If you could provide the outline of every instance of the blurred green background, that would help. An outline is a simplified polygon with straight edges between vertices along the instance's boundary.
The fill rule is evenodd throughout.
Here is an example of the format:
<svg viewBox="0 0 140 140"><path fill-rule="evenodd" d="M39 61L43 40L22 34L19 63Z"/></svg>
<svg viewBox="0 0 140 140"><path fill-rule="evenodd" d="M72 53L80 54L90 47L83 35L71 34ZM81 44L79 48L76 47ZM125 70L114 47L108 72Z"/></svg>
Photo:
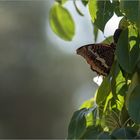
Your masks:
<svg viewBox="0 0 140 140"><path fill-rule="evenodd" d="M10 1L4 0L6 1L0 1L0 138L66 138L67 132L68 124L73 113L80 105L83 101L92 97L97 86L92 81L92 77L96 75L90 69L83 59L75 54L75 50L81 45L93 42L92 27L88 14L83 17L78 16L70 1L66 5L71 11L76 22L76 35L72 42L66 42L57 37L51 30L48 21L50 8L53 2L52 0Z"/></svg>

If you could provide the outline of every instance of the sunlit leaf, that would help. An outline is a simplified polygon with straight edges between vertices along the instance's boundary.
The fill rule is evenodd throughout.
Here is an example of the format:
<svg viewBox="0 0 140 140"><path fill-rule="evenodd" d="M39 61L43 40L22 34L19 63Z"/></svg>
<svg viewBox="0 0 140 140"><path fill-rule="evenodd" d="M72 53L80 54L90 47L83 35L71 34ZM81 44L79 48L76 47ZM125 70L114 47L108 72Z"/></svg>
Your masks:
<svg viewBox="0 0 140 140"><path fill-rule="evenodd" d="M111 138L118 139L134 139L136 135L136 133L132 128L128 127L124 128L126 127L122 128L118 128L113 131L111 135L113 137Z"/></svg>
<svg viewBox="0 0 140 140"><path fill-rule="evenodd" d="M111 44L113 41L113 36L111 36L107 37L104 41L101 42L104 44Z"/></svg>
<svg viewBox="0 0 140 140"><path fill-rule="evenodd" d="M63 7L63 6L56 2L52 7L50 11L49 19L50 23L50 25L52 29L54 32L55 33L61 38L67 41L71 41L75 33L75 25L73 20L70 14L67 9Z"/></svg>
<svg viewBox="0 0 140 140"><path fill-rule="evenodd" d="M88 5L89 12L92 20L93 22L93 24L96 18L96 13L98 9L97 8L97 0L89 0Z"/></svg>
<svg viewBox="0 0 140 140"><path fill-rule="evenodd" d="M123 76L121 71L120 70L116 78L116 93L118 94L121 89L123 86L124 84L125 86L125 82L126 82L124 77Z"/></svg>
<svg viewBox="0 0 140 140"><path fill-rule="evenodd" d="M69 0L54 0L56 1L63 5L64 4Z"/></svg>
<svg viewBox="0 0 140 140"><path fill-rule="evenodd" d="M97 118L94 118L92 112L90 112L86 117L86 126L89 127L87 126L92 126L94 123L95 122L97 121L95 119Z"/></svg>
<svg viewBox="0 0 140 140"><path fill-rule="evenodd" d="M129 97L127 103L128 112L131 117L134 122L135 120L135 122L140 124L140 93L139 95L140 91L140 85L137 85L132 92Z"/></svg>
<svg viewBox="0 0 140 140"><path fill-rule="evenodd" d="M97 113L97 105L95 104L95 100L96 99L92 98L91 99L86 101L81 105L80 109L85 108L89 109L88 113L85 115L86 119L86 127L93 125L97 124L96 123Z"/></svg>
<svg viewBox="0 0 140 140"><path fill-rule="evenodd" d="M104 108L103 109L103 113L105 113L109 106L109 102L112 98L113 96L111 92L110 93L107 97L104 104L103 103Z"/></svg>
<svg viewBox="0 0 140 140"><path fill-rule="evenodd" d="M103 81L97 92L96 99L96 101L98 105L102 103L107 97L109 94L111 90L110 84L110 80L109 77L106 77Z"/></svg>
<svg viewBox="0 0 140 140"><path fill-rule="evenodd" d="M95 108L91 109L91 111L89 111L89 112L86 116L86 125L87 127L95 125L98 123L98 118L97 120L98 116L98 113L97 115L98 110L97 107L93 107Z"/></svg>
<svg viewBox="0 0 140 140"><path fill-rule="evenodd" d="M88 109L84 108L83 109L76 111L73 115L69 125L68 132L68 139L80 139L82 137L86 130L86 121L85 114L87 113Z"/></svg>
<svg viewBox="0 0 140 140"><path fill-rule="evenodd" d="M122 110L124 103L124 96L120 95L118 95L118 100L116 102L117 104L117 108L120 112Z"/></svg>
<svg viewBox="0 0 140 140"><path fill-rule="evenodd" d="M80 109L84 108L88 108L86 109L91 108L92 108L95 102L95 100L96 99L92 98L88 100L87 100L81 105Z"/></svg>
<svg viewBox="0 0 140 140"><path fill-rule="evenodd" d="M138 35L138 31L136 27L131 25L129 27L128 25L129 33L129 39L130 47L130 51L134 46L135 44L138 45L140 44L136 44L138 40L137 39Z"/></svg>
<svg viewBox="0 0 140 140"><path fill-rule="evenodd" d="M123 81L119 86L121 87L118 87L118 89L116 91L118 95L120 95L125 96L128 88L128 86L125 82L125 85Z"/></svg>

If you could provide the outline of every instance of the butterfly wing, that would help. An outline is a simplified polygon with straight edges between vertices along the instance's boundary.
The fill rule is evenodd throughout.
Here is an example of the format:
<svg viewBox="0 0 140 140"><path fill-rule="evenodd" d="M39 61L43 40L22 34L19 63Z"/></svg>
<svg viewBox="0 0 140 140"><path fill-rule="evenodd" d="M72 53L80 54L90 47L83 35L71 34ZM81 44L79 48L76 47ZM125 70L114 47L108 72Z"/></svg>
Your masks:
<svg viewBox="0 0 140 140"><path fill-rule="evenodd" d="M86 60L87 62L90 66L92 70L97 72L99 75L103 75L104 76L108 75L111 67L114 60L114 53L115 49L113 48L115 48L114 44L109 45L105 44L89 44L84 46L83 46L77 49L77 54L83 56Z"/></svg>

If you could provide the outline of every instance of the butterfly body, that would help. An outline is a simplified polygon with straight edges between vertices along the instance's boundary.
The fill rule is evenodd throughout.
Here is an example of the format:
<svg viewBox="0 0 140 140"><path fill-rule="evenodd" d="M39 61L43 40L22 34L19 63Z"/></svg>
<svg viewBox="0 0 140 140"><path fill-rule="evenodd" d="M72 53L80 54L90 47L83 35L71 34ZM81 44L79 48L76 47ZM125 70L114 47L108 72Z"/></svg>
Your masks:
<svg viewBox="0 0 140 140"><path fill-rule="evenodd" d="M110 70L114 60L115 44L113 43L109 44L111 45L105 44L100 43L98 44L89 44L81 47L77 49L77 54L83 56L86 60L87 62L90 66L92 70L97 72L97 74L105 76L109 74Z"/></svg>

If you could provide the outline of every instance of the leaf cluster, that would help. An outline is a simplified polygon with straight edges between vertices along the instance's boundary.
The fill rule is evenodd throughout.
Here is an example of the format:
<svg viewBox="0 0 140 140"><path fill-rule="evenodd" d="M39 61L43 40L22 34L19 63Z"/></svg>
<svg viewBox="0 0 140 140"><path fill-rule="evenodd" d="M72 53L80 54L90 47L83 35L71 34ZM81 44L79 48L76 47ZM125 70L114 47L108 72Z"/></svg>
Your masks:
<svg viewBox="0 0 140 140"><path fill-rule="evenodd" d="M95 40L97 37L99 29L103 32L106 24L111 17L112 17L114 13L118 16L122 16L122 19L119 24L118 29L122 30L121 34L117 38L115 55L115 59L110 72L109 75L104 78L102 83L99 87L96 92L96 96L83 104L79 110L74 113L71 119L68 130L68 139L132 139L140 137L140 26L140 1L136 0L137 1L113 0L106 0L102 1L98 0L81 0L84 6L88 8L94 29ZM75 31L75 24L73 19L71 15L68 11L64 6L67 0L57 0L52 7L50 11L50 25L53 31L61 38L69 42L74 37ZM84 15L77 6L75 0L74 5L76 9L80 16ZM113 41L113 37L107 38ZM106 39L103 43L107 43Z"/></svg>

